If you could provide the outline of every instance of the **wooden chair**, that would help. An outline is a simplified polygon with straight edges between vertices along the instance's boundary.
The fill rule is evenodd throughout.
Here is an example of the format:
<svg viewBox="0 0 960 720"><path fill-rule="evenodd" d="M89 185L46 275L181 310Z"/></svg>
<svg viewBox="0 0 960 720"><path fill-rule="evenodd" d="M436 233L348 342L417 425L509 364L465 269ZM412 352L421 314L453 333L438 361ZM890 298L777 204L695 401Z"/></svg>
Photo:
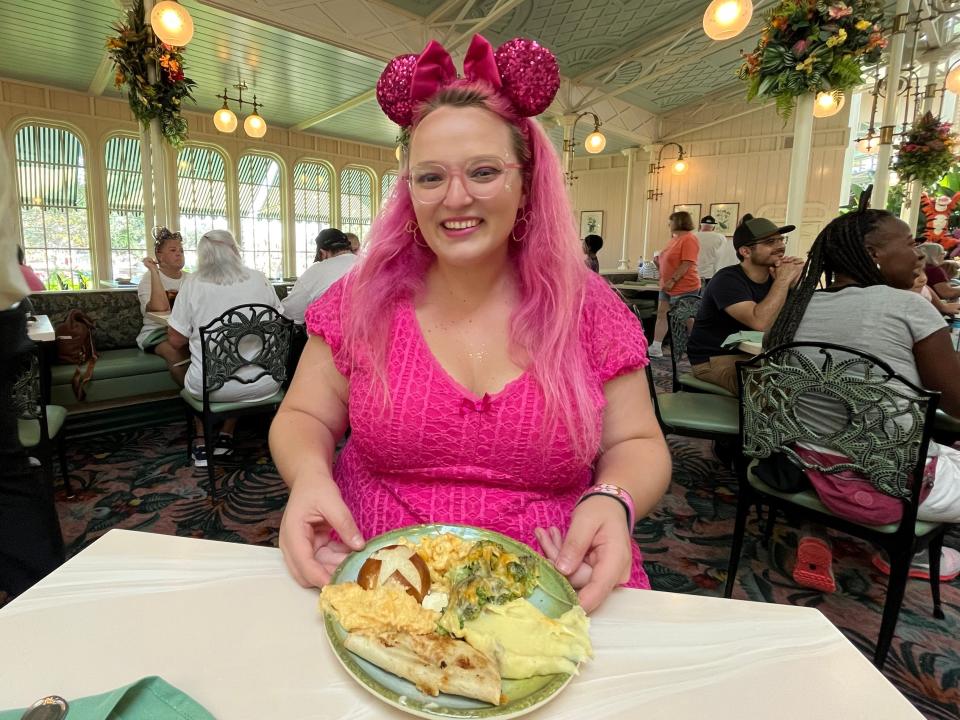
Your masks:
<svg viewBox="0 0 960 720"><path fill-rule="evenodd" d="M184 388L180 393L187 406L188 460L192 456L194 437L193 417L200 417L203 426L207 457L207 471L212 500L216 497L215 472L216 428L227 418L275 411L283 400L284 394L283 386L287 377L293 324L272 307L262 304L247 304L229 309L200 329L203 388L201 398L196 398ZM244 384L250 384L266 376L271 377L282 386L275 394L263 400L252 402L219 402L211 400L211 395L232 381ZM253 373L240 373L248 368L253 368Z"/></svg>
<svg viewBox="0 0 960 720"><path fill-rule="evenodd" d="M686 353L689 339L689 325L697 316L702 301L701 297L684 297L671 307L668 313L668 329L671 347L671 361L673 381L673 389L675 393L683 389L694 392L708 393L733 398L734 395L722 387L695 377L692 372L680 373L679 366Z"/></svg>
<svg viewBox="0 0 960 720"><path fill-rule="evenodd" d="M749 507L758 503L772 508L768 522L774 522L778 510L793 522L814 522L875 543L889 553L891 569L880 630L873 663L882 669L892 641L913 555L925 547L929 549L931 586L935 617L942 618L939 570L945 525L917 520L920 490L939 394L913 385L876 357L837 345L821 343L790 343L738 364L740 383L740 436L743 459L738 463L739 497L725 596L731 598L740 557ZM880 526L862 524L839 517L826 508L814 491L782 492L760 479L756 470L759 459L786 459L793 466L833 474L850 469L868 479L877 490L902 502L902 519L897 523ZM849 461L827 467L807 461L796 452L797 443L813 444ZM823 405L843 411L847 420L828 434L810 427L810 417L825 418ZM819 400L816 408L811 410L811 397Z"/></svg>

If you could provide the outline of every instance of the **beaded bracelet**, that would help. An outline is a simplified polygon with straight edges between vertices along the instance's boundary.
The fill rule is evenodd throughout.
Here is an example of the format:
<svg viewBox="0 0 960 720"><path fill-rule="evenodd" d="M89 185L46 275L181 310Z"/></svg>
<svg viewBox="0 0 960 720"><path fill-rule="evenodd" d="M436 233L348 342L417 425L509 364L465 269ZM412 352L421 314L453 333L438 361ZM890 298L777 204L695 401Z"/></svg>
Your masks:
<svg viewBox="0 0 960 720"><path fill-rule="evenodd" d="M632 533L635 523L635 507L631 495L623 488L613 484L607 483L601 483L590 487L583 493L577 502L578 505L588 498L597 495L605 495L613 498L617 500L623 505L626 515L629 531Z"/></svg>

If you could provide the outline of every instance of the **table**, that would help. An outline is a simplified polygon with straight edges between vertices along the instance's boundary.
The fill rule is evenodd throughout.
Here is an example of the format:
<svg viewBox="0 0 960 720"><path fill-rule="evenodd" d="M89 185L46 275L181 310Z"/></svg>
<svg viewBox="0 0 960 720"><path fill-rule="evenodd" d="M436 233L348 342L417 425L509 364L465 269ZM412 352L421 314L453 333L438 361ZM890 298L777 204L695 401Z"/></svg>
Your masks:
<svg viewBox="0 0 960 720"><path fill-rule="evenodd" d="M658 295L660 291L659 283L654 280L649 282L625 282L611 285L616 289L622 292L626 292L640 294L654 294Z"/></svg>
<svg viewBox="0 0 960 720"><path fill-rule="evenodd" d="M165 326L167 325L172 312L173 311L147 311L145 315L155 321Z"/></svg>
<svg viewBox="0 0 960 720"><path fill-rule="evenodd" d="M29 338L35 342L50 342L56 339L55 332L51 322L47 315L35 315L35 321L27 320L27 331Z"/></svg>
<svg viewBox="0 0 960 720"><path fill-rule="evenodd" d="M746 353L752 356L760 355L763 351L762 343L745 341L738 344L737 348L742 352Z"/></svg>
<svg viewBox="0 0 960 720"><path fill-rule="evenodd" d="M51 692L70 698L105 691L147 675L158 674L203 704L213 715L224 720L351 718L410 718L367 694L342 669L326 642L315 591L301 588L287 575L278 549L117 530L112 530L1 611L0 708L24 706ZM526 717L571 720L635 717L645 720L809 720L813 718L883 718L887 720L921 720L921 715L816 609L657 592L618 589L591 619L595 658L552 703Z"/></svg>

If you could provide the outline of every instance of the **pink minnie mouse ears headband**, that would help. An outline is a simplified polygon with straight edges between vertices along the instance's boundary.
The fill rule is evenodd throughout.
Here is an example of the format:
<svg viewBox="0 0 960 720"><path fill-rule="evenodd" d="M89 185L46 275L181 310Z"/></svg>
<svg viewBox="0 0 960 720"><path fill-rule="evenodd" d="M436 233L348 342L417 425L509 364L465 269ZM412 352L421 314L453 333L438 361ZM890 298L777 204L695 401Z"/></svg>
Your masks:
<svg viewBox="0 0 960 720"><path fill-rule="evenodd" d="M548 108L559 88L560 76L557 61L552 52L532 39L517 38L506 42L495 51L487 40L479 35L474 35L464 62L464 79L471 81L483 81L508 100L517 114L524 117L531 117L541 113ZM437 41L431 41L419 56L412 54L398 56L389 62L377 82L377 100L387 116L403 128L412 125L414 110L419 103L429 99L441 89L457 81L458 77L451 56Z"/></svg>

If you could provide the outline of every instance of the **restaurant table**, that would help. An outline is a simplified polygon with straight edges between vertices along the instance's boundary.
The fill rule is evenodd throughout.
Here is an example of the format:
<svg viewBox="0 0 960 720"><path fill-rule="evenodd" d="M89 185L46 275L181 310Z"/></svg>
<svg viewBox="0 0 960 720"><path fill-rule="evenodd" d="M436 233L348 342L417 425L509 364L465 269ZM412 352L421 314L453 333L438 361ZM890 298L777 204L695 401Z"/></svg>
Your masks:
<svg viewBox="0 0 960 720"><path fill-rule="evenodd" d="M326 640L315 589L302 589L289 577L278 549L113 529L0 611L0 708L22 707L52 693L69 699L103 692L155 674L188 694L221 720L350 718L354 720L410 717L370 695L340 666ZM552 702L527 716L536 719L748 720L832 718L922 719L921 715L817 609L660 592L618 589L590 619L595 656Z"/></svg>
<svg viewBox="0 0 960 720"><path fill-rule="evenodd" d="M27 331L29 338L35 342L50 342L55 340L55 332L51 322L47 315L35 315L32 322L28 317L27 326Z"/></svg>
<svg viewBox="0 0 960 720"><path fill-rule="evenodd" d="M147 311L145 315L155 321L167 327L172 311Z"/></svg>
<svg viewBox="0 0 960 720"><path fill-rule="evenodd" d="M56 334L48 315L33 315L33 320L27 319L27 332L29 339L37 344L38 369L40 380L40 394L45 404L50 403L52 382L50 374L50 368L52 363L51 356L54 346L47 344L56 341Z"/></svg>
<svg viewBox="0 0 960 720"><path fill-rule="evenodd" d="M622 292L641 294L659 294L660 290L659 282L655 281L643 282L635 282L627 281L620 283L614 284L613 287Z"/></svg>

